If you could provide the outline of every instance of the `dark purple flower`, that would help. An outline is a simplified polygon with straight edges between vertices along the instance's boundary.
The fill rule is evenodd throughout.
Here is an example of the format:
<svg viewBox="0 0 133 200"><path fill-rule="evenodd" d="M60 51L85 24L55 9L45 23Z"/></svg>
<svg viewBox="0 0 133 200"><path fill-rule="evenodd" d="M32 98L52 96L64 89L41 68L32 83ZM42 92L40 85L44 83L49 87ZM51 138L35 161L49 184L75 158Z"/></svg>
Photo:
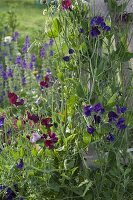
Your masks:
<svg viewBox="0 0 133 200"><path fill-rule="evenodd" d="M24 47L25 45L27 48L30 47L30 39L28 35L27 35L25 39Z"/></svg>
<svg viewBox="0 0 133 200"><path fill-rule="evenodd" d="M118 114L125 113L127 109L126 108L125 106L121 107L118 105L116 105L117 112Z"/></svg>
<svg viewBox="0 0 133 200"><path fill-rule="evenodd" d="M95 17L91 19L90 24L90 26L94 27L95 26L100 26L104 21L103 17L99 16L95 16Z"/></svg>
<svg viewBox="0 0 133 200"><path fill-rule="evenodd" d="M16 58L15 64L21 65L22 63L22 57L19 56L17 57Z"/></svg>
<svg viewBox="0 0 133 200"><path fill-rule="evenodd" d="M104 108L103 108L102 104L98 103L99 104L95 104L93 107L93 112L99 113L98 112L104 113L102 112L104 112Z"/></svg>
<svg viewBox="0 0 133 200"><path fill-rule="evenodd" d="M121 106L121 113L125 113L127 109L124 105L122 108Z"/></svg>
<svg viewBox="0 0 133 200"><path fill-rule="evenodd" d="M4 124L4 117L0 117L0 129Z"/></svg>
<svg viewBox="0 0 133 200"><path fill-rule="evenodd" d="M69 49L69 54L73 54L74 52L74 50L73 49Z"/></svg>
<svg viewBox="0 0 133 200"><path fill-rule="evenodd" d="M52 46L54 42L54 39L52 38L50 38L49 43L50 46Z"/></svg>
<svg viewBox="0 0 133 200"><path fill-rule="evenodd" d="M28 65L25 59L24 61L23 59L22 66L25 70L26 69Z"/></svg>
<svg viewBox="0 0 133 200"><path fill-rule="evenodd" d="M82 33L84 33L84 29L83 28L79 28L79 32Z"/></svg>
<svg viewBox="0 0 133 200"><path fill-rule="evenodd" d="M88 106L84 106L83 110L84 114L86 117L91 116L91 112L93 111L93 106L89 105L90 106L86 105Z"/></svg>
<svg viewBox="0 0 133 200"><path fill-rule="evenodd" d="M33 63L31 61L29 64L29 67L32 71L33 67Z"/></svg>
<svg viewBox="0 0 133 200"><path fill-rule="evenodd" d="M0 183L0 191L4 190L6 187L5 185L1 185Z"/></svg>
<svg viewBox="0 0 133 200"><path fill-rule="evenodd" d="M35 62L36 61L36 57L33 53L31 56L31 62Z"/></svg>
<svg viewBox="0 0 133 200"><path fill-rule="evenodd" d="M51 50L50 52L50 56L53 56L54 55L54 51Z"/></svg>
<svg viewBox="0 0 133 200"><path fill-rule="evenodd" d="M49 75L51 74L51 71L48 67L46 70L46 74Z"/></svg>
<svg viewBox="0 0 133 200"><path fill-rule="evenodd" d="M41 75L36 75L36 80L39 81L40 81L41 77L42 79Z"/></svg>
<svg viewBox="0 0 133 200"><path fill-rule="evenodd" d="M6 71L2 71L1 76L3 79L3 80L7 80L8 78Z"/></svg>
<svg viewBox="0 0 133 200"><path fill-rule="evenodd" d="M22 160L21 158L19 162L16 166L18 169L22 169L24 166L23 158Z"/></svg>
<svg viewBox="0 0 133 200"><path fill-rule="evenodd" d="M111 30L111 27L110 27L106 25L103 27L103 30L107 32Z"/></svg>
<svg viewBox="0 0 133 200"><path fill-rule="evenodd" d="M115 112L111 111L108 113L109 122L115 122L117 120L118 116Z"/></svg>
<svg viewBox="0 0 133 200"><path fill-rule="evenodd" d="M68 56L64 56L63 59L64 61L68 62L70 59L70 57Z"/></svg>
<svg viewBox="0 0 133 200"><path fill-rule="evenodd" d="M26 85L26 78L24 77L21 78L22 84L23 86Z"/></svg>
<svg viewBox="0 0 133 200"><path fill-rule="evenodd" d="M94 122L95 124L99 124L101 121L101 117L96 115L94 115Z"/></svg>
<svg viewBox="0 0 133 200"><path fill-rule="evenodd" d="M89 134L93 134L95 130L95 128L91 126L87 126L87 131Z"/></svg>
<svg viewBox="0 0 133 200"><path fill-rule="evenodd" d="M18 32L14 32L12 37L12 41L17 41L18 37L19 37L19 33Z"/></svg>
<svg viewBox="0 0 133 200"><path fill-rule="evenodd" d="M34 123L38 123L39 121L39 116L37 115L32 114L28 112L27 111L28 119L29 119L33 121Z"/></svg>
<svg viewBox="0 0 133 200"><path fill-rule="evenodd" d="M107 24L103 21L100 25L100 26L103 30L104 28L106 25Z"/></svg>
<svg viewBox="0 0 133 200"><path fill-rule="evenodd" d="M100 32L97 27L93 27L90 32L90 36L92 37L96 37L101 34L100 33Z"/></svg>
<svg viewBox="0 0 133 200"><path fill-rule="evenodd" d="M5 51L3 54L4 57L8 56L8 55Z"/></svg>
<svg viewBox="0 0 133 200"><path fill-rule="evenodd" d="M8 189L7 187L6 194L6 200L13 200L16 196L15 192L9 187Z"/></svg>
<svg viewBox="0 0 133 200"><path fill-rule="evenodd" d="M49 48L49 44L47 43L46 43L42 46L46 49L48 49Z"/></svg>
<svg viewBox="0 0 133 200"><path fill-rule="evenodd" d="M40 53L39 53L41 58L44 58L45 56L45 50L46 49L42 48L40 49Z"/></svg>
<svg viewBox="0 0 133 200"><path fill-rule="evenodd" d="M106 138L108 140L106 141L113 142L115 140L115 136L113 134L109 133Z"/></svg>
<svg viewBox="0 0 133 200"><path fill-rule="evenodd" d="M125 122L125 118L119 118L117 124L116 125L118 129L122 130L126 128L127 126L123 123Z"/></svg>
<svg viewBox="0 0 133 200"><path fill-rule="evenodd" d="M21 50L22 50L22 53L27 53L28 48L26 48L28 47L24 45Z"/></svg>
<svg viewBox="0 0 133 200"><path fill-rule="evenodd" d="M13 71L10 67L7 72L7 76L12 78L13 76Z"/></svg>

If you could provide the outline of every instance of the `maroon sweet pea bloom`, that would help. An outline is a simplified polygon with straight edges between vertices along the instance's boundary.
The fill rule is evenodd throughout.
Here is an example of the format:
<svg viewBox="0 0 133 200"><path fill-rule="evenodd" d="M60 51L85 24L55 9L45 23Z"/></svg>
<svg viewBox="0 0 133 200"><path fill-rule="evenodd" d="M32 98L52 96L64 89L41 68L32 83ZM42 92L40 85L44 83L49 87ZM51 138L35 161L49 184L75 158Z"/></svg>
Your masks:
<svg viewBox="0 0 133 200"><path fill-rule="evenodd" d="M63 10L67 10L71 8L72 2L71 4L71 0L62 0L62 8Z"/></svg>
<svg viewBox="0 0 133 200"><path fill-rule="evenodd" d="M49 132L49 137L50 137L52 142L55 143L59 140L58 139L55 133Z"/></svg>
<svg viewBox="0 0 133 200"><path fill-rule="evenodd" d="M33 121L34 123L38 123L39 122L39 118L38 115L31 114L28 112L27 111L28 119L29 119Z"/></svg>
<svg viewBox="0 0 133 200"><path fill-rule="evenodd" d="M14 105L19 106L24 104L24 100L22 99L19 99L21 100L14 103L16 104Z"/></svg>
<svg viewBox="0 0 133 200"><path fill-rule="evenodd" d="M18 98L18 96L14 93L9 92L8 95L9 100L11 104L15 104Z"/></svg>
<svg viewBox="0 0 133 200"><path fill-rule="evenodd" d="M13 93L9 92L8 95L9 100L12 105L14 105L19 106L24 104L24 100L19 98L15 93Z"/></svg>
<svg viewBox="0 0 133 200"><path fill-rule="evenodd" d="M49 130L47 138L45 138L45 142L44 142L46 147L50 149L53 149L54 148L54 144L58 141L58 139L55 133L53 133L50 131Z"/></svg>
<svg viewBox="0 0 133 200"><path fill-rule="evenodd" d="M45 142L45 146L50 149L53 149L54 148L54 144L50 139L46 139Z"/></svg>
<svg viewBox="0 0 133 200"><path fill-rule="evenodd" d="M41 120L41 124L46 126L46 128L49 128L54 125L49 122L51 122L51 118L45 118Z"/></svg>
<svg viewBox="0 0 133 200"><path fill-rule="evenodd" d="M44 81L41 81L40 84L41 87L45 87L48 88L48 83Z"/></svg>
<svg viewBox="0 0 133 200"><path fill-rule="evenodd" d="M40 86L43 87L47 88L51 86L52 82L52 77L50 73L47 73L44 78L44 80L40 82Z"/></svg>

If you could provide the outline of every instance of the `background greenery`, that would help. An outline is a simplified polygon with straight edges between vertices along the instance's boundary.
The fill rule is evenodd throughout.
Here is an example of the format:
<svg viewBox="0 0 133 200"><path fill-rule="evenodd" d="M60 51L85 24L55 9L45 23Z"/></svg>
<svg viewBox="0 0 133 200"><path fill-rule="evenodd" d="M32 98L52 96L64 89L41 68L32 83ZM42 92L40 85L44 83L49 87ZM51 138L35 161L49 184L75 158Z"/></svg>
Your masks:
<svg viewBox="0 0 133 200"><path fill-rule="evenodd" d="M37 0L1 0L0 3L0 15L6 15L4 14L9 12L7 11L14 10L17 17L18 25L16 28L19 33L20 31L21 37L21 39L24 39L25 35L30 35L30 37L35 38L36 34L36 31L40 29L42 27L44 26L47 16L45 15L44 17L43 13L44 5L40 5ZM40 26L41 24L41 27Z"/></svg>

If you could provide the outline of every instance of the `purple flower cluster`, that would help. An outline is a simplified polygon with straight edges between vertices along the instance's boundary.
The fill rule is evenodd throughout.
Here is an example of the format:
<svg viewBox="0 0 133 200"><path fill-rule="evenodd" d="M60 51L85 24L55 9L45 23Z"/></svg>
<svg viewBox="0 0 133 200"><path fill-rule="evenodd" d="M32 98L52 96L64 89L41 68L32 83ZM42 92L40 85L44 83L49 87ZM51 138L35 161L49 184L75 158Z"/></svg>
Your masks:
<svg viewBox="0 0 133 200"><path fill-rule="evenodd" d="M0 128L3 127L4 123L4 117L0 117Z"/></svg>
<svg viewBox="0 0 133 200"><path fill-rule="evenodd" d="M46 53L49 49L49 55L52 56L54 55L54 51L50 49L52 48L50 47L52 47L54 43L54 39L50 38L48 42L45 43L41 46L39 54L42 59L44 59L46 55Z"/></svg>
<svg viewBox="0 0 133 200"><path fill-rule="evenodd" d="M25 166L24 165L23 159L20 159L19 163L16 165L16 168L21 169Z"/></svg>
<svg viewBox="0 0 133 200"><path fill-rule="evenodd" d="M18 32L14 32L12 36L12 41L17 41L17 40L19 37L19 33Z"/></svg>
<svg viewBox="0 0 133 200"><path fill-rule="evenodd" d="M116 127L120 130L122 130L126 128L127 126L125 123L125 119L122 115L126 112L126 107L125 106L121 107L118 105L116 105L116 112L112 111L111 110L108 114L109 123L114 124L115 124Z"/></svg>
<svg viewBox="0 0 133 200"><path fill-rule="evenodd" d="M10 68L9 68L6 70L5 70L2 68L4 67L0 68L0 75L3 79L5 81L9 78L13 78L13 70ZM1 66L2 66L2 65L1 64Z"/></svg>
<svg viewBox="0 0 133 200"><path fill-rule="evenodd" d="M84 110L83 111L85 116L88 117L93 115L93 123L95 124L99 124L101 122L101 118L100 114L104 113L104 106L103 108L102 104L98 103L99 104L92 105L88 105L84 106ZM89 134L93 134L95 130L95 128L91 125L89 126L87 126L87 131Z"/></svg>
<svg viewBox="0 0 133 200"><path fill-rule="evenodd" d="M16 197L16 193L15 192L19 193L17 192L19 191L18 184L14 183L12 187L14 188L14 190L10 187L8 187L4 185L0 184L0 191L1 191L5 190L5 194L4 199L9 200L14 200ZM19 197L19 200L24 200L24 198L23 197Z"/></svg>
<svg viewBox="0 0 133 200"><path fill-rule="evenodd" d="M69 55L63 57L63 60L66 62L70 61L70 54L71 56L74 52L74 51L71 47L68 51Z"/></svg>
<svg viewBox="0 0 133 200"><path fill-rule="evenodd" d="M26 84L26 79L23 75L23 77L21 77L22 86L25 86Z"/></svg>
<svg viewBox="0 0 133 200"><path fill-rule="evenodd" d="M43 46L40 50L40 54L39 52L41 58L43 59L45 56L45 48Z"/></svg>
<svg viewBox="0 0 133 200"><path fill-rule="evenodd" d="M84 106L83 112L86 117L92 117L92 124L88 126L87 127L87 132L92 135L93 135L96 129L93 125L100 124L101 120L101 114L105 112L104 107L103 108L102 104L98 103L99 104L92 105L88 105ZM126 112L126 108L125 106L121 107L118 105L116 105L116 112L112 111L111 110L108 114L108 123L112 126L113 124L113 128L116 128L119 130L123 130L127 127L125 123L125 119L122 115ZM115 140L115 136L111 133L109 133L106 137L107 141L113 142ZM115 127L114 126L115 124Z"/></svg>
<svg viewBox="0 0 133 200"><path fill-rule="evenodd" d="M79 33L84 33L84 30L81 26L79 29Z"/></svg>
<svg viewBox="0 0 133 200"><path fill-rule="evenodd" d="M100 34L101 33L100 30L106 31L107 32L111 30L112 29L108 26L106 24L103 18L104 17L99 16L95 16L95 17L91 19L90 24L91 28L90 35L92 37L98 37Z"/></svg>
<svg viewBox="0 0 133 200"><path fill-rule="evenodd" d="M32 53L30 60L31 61L27 61L27 60L22 58L21 56L17 56L15 62L16 65L21 66L23 69L27 69L28 68L32 70L34 65L35 65L36 60L36 56L33 54Z"/></svg>
<svg viewBox="0 0 133 200"><path fill-rule="evenodd" d="M27 35L25 39L24 45L22 49L22 53L27 53L28 49L30 46L30 39L28 35Z"/></svg>

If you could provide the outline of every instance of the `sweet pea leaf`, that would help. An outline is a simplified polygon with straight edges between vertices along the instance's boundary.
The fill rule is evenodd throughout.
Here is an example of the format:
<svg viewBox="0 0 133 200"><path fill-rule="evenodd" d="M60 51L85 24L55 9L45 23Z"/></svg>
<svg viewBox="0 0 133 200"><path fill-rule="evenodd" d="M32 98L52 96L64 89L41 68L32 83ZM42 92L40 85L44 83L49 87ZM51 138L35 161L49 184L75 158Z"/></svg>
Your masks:
<svg viewBox="0 0 133 200"><path fill-rule="evenodd" d="M48 35L50 38L54 38L58 37L58 36L61 31L61 25L58 19L56 18L53 22L51 26L50 31L48 31Z"/></svg>
<svg viewBox="0 0 133 200"><path fill-rule="evenodd" d="M91 135L88 133L86 131L83 135L83 140L85 144L89 144L91 141Z"/></svg>
<svg viewBox="0 0 133 200"><path fill-rule="evenodd" d="M20 120L21 119L17 120L17 124L16 122L18 129L21 129L22 125L22 121Z"/></svg>

